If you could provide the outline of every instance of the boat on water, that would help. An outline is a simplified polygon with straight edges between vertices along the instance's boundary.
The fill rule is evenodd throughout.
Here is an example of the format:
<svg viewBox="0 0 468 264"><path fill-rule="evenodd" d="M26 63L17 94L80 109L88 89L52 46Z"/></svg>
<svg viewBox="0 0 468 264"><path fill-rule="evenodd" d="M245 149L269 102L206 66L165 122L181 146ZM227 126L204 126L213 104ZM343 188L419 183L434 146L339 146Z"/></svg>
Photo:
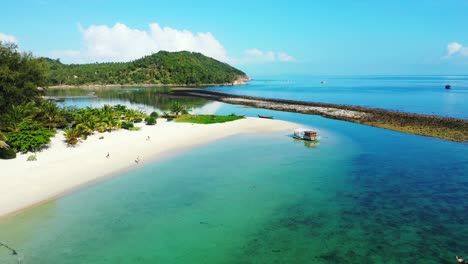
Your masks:
<svg viewBox="0 0 468 264"><path fill-rule="evenodd" d="M273 116L266 116L258 115L259 118L272 119L273 119Z"/></svg>
<svg viewBox="0 0 468 264"><path fill-rule="evenodd" d="M449 84L445 85L445 89L451 89L451 85L447 85Z"/></svg>
<svg viewBox="0 0 468 264"><path fill-rule="evenodd" d="M295 129L293 133L293 137L297 139L307 140L312 141L316 141L317 139L317 132L309 129L303 128L298 128L300 129Z"/></svg>

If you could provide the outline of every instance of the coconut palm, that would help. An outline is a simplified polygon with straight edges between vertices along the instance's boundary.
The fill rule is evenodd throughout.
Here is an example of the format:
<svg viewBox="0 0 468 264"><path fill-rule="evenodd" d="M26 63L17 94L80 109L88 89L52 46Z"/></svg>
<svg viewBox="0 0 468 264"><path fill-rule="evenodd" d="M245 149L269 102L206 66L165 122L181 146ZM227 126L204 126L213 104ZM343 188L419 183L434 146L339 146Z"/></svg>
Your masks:
<svg viewBox="0 0 468 264"><path fill-rule="evenodd" d="M64 135L69 146L73 146L77 144L79 141L80 136L81 138L81 134L79 130L71 128L68 128L64 130Z"/></svg>
<svg viewBox="0 0 468 264"><path fill-rule="evenodd" d="M3 149L11 147L6 143L7 139L6 135L0 131L0 149Z"/></svg>
<svg viewBox="0 0 468 264"><path fill-rule="evenodd" d="M30 103L22 105L12 105L2 117L2 123L3 129L9 131L18 132L21 124L23 123L32 121L37 109L33 103Z"/></svg>
<svg viewBox="0 0 468 264"><path fill-rule="evenodd" d="M41 113L46 125L50 129L57 126L57 123L62 123L62 125L65 121L65 118L63 112L55 103L51 102L45 102L41 107Z"/></svg>
<svg viewBox="0 0 468 264"><path fill-rule="evenodd" d="M171 105L170 110L171 112L176 115L176 117L183 111L185 110L185 107L183 106L178 102L175 102Z"/></svg>

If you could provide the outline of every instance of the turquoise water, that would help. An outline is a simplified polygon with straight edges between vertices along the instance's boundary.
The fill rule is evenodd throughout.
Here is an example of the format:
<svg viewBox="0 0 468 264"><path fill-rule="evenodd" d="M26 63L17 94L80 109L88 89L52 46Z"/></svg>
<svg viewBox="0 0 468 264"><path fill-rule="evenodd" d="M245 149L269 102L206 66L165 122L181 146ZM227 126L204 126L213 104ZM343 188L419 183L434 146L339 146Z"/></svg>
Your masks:
<svg viewBox="0 0 468 264"><path fill-rule="evenodd" d="M221 114L237 113L250 115L265 114L316 128L321 136L320 144L310 146L281 133L262 135L240 135L220 140L165 159L156 163L142 166L98 184L0 221L0 241L8 244L25 254L25 263L454 263L454 255L468 256L468 145L431 138L412 135L313 116L207 102L194 110L215 112ZM6 251L0 251L0 263L15 263L15 259L8 255Z"/></svg>

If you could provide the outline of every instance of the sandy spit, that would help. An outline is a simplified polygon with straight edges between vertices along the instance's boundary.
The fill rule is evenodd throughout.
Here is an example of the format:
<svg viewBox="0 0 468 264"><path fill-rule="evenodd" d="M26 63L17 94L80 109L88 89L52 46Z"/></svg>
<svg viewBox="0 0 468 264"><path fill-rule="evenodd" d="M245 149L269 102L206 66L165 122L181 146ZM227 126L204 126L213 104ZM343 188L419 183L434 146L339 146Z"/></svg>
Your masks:
<svg viewBox="0 0 468 264"><path fill-rule="evenodd" d="M183 123L168 122L164 119L158 119L158 124L154 126L143 126L140 131L131 131L123 130L94 134L85 141L72 148L68 147L64 141L63 133L59 132L52 140L50 147L36 154L38 161L27 161L27 157L32 153L18 155L16 159L10 160L0 160L0 216L9 215L31 206L59 196L76 189L93 183L136 166L140 166L144 163L154 161L168 153L178 151L226 137L243 133L264 133L284 131L286 135L299 125L284 121L254 118L247 118L241 120L225 123L206 125Z"/></svg>

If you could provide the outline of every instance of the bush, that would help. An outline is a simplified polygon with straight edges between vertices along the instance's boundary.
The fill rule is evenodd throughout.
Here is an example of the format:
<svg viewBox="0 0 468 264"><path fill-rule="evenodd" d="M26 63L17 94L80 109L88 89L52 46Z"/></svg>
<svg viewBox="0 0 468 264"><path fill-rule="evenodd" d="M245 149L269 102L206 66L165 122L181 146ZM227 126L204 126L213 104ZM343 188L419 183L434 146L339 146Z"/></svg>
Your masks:
<svg viewBox="0 0 468 264"><path fill-rule="evenodd" d="M7 133L8 141L7 143L13 148L21 152L26 152L30 151L37 152L48 144L50 143L50 138L55 135L55 131L46 129L35 123L30 124L22 124L20 127L20 131Z"/></svg>
<svg viewBox="0 0 468 264"><path fill-rule="evenodd" d="M36 155L30 155L27 159L27 161L37 161L37 159Z"/></svg>
<svg viewBox="0 0 468 264"><path fill-rule="evenodd" d="M150 117L152 117L156 119L160 116L159 115L157 112L152 112L150 115Z"/></svg>
<svg viewBox="0 0 468 264"><path fill-rule="evenodd" d="M0 159L12 159L16 158L16 152L11 148L6 148L4 149L0 149Z"/></svg>
<svg viewBox="0 0 468 264"><path fill-rule="evenodd" d="M157 122L155 118L154 117L150 117L146 119L146 125L155 125Z"/></svg>
<svg viewBox="0 0 468 264"><path fill-rule="evenodd" d="M135 127L134 126L134 124L132 123L123 122L121 125L121 128L129 130L128 129Z"/></svg>
<svg viewBox="0 0 468 264"><path fill-rule="evenodd" d="M134 121L134 123L140 123L144 120L141 118L136 118Z"/></svg>

